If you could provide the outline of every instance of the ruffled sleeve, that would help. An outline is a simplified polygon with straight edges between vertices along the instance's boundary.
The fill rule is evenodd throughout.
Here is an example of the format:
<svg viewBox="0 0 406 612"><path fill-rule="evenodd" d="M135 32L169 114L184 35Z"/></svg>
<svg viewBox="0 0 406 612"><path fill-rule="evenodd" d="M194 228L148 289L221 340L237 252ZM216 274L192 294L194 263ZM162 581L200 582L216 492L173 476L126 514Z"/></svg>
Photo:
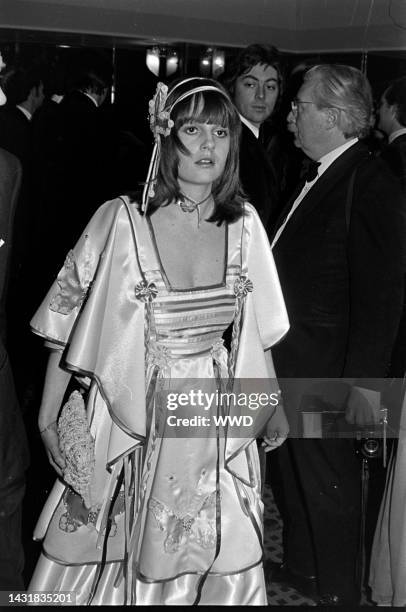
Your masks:
<svg viewBox="0 0 406 612"><path fill-rule="evenodd" d="M265 229L256 211L250 204L246 204L247 217L244 227L242 254L248 276L253 285L252 297L256 320L261 341L264 349L268 349L283 338L289 328L289 321L281 287L272 252Z"/></svg>
<svg viewBox="0 0 406 612"><path fill-rule="evenodd" d="M86 300L99 263L104 246L108 238L108 232L117 211L117 206L112 202L106 202L93 216L76 245L67 255L64 264L42 303L31 321L31 327L34 332L53 344L65 346L68 342L76 320Z"/></svg>
<svg viewBox="0 0 406 612"><path fill-rule="evenodd" d="M266 360L264 352L282 339L289 329L289 321L272 253L265 230L255 210L248 203L242 229L241 250L242 274L249 289L246 293L239 333L238 350L236 360L234 384L236 392L241 393L261 392L270 395L277 389L274 370L270 371L271 360ZM274 407L269 405L252 412L253 424L246 436L242 433L238 438L228 438L225 452L227 469L239 479L247 484L253 484L245 453L248 447L261 432L274 411Z"/></svg>

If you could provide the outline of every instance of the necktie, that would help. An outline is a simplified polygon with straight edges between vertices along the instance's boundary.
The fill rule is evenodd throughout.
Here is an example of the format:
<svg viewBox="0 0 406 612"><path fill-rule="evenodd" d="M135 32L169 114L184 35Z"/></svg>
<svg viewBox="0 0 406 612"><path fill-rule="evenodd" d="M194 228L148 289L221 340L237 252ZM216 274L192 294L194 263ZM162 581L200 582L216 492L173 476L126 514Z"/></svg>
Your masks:
<svg viewBox="0 0 406 612"><path fill-rule="evenodd" d="M306 158L303 162L301 171L300 178L306 182L310 182L314 180L317 176L318 172L318 167L320 166L320 162L317 162Z"/></svg>

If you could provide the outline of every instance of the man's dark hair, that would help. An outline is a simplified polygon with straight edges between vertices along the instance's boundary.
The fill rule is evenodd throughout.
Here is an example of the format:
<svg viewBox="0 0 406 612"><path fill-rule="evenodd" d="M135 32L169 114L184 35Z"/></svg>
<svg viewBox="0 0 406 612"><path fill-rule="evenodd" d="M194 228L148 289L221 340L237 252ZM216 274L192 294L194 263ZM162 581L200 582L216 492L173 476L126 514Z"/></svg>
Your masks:
<svg viewBox="0 0 406 612"><path fill-rule="evenodd" d="M384 92L383 96L389 106L396 106L396 118L401 125L406 127L406 77L401 77L392 82L389 86Z"/></svg>
<svg viewBox="0 0 406 612"><path fill-rule="evenodd" d="M72 67L71 65L70 84L69 89L77 89L83 91L92 91L97 94L101 94L105 89L111 86L112 80L112 65L108 58L100 52L88 51L86 50L78 54L75 58Z"/></svg>
<svg viewBox="0 0 406 612"><path fill-rule="evenodd" d="M234 94L234 88L237 78L249 72L257 64L269 66L273 67L276 71L278 76L279 94L279 100L283 91L283 71L281 57L279 52L274 46L258 44L253 44L240 51L237 57L233 60L230 63L221 79L222 84L226 87L231 94Z"/></svg>
<svg viewBox="0 0 406 612"><path fill-rule="evenodd" d="M45 71L43 67L39 66L16 66L5 72L1 77L1 86L7 98L7 102L12 105L18 105L25 101L28 97L32 89L40 87L40 85L44 83L45 75Z"/></svg>

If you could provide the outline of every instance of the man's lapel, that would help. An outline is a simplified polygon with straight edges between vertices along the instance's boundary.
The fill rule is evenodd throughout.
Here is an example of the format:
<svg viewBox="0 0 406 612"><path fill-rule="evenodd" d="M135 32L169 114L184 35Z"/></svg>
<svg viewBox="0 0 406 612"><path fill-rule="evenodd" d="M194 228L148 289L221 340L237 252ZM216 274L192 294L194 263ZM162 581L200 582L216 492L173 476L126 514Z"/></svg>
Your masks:
<svg viewBox="0 0 406 612"><path fill-rule="evenodd" d="M274 229L270 237L269 237L271 244L275 236L279 229L283 224L291 209L295 201L301 192L305 184L305 180L301 180L298 184L292 195L285 206L283 208L275 224Z"/></svg>
<svg viewBox="0 0 406 612"><path fill-rule="evenodd" d="M326 197L330 191L334 191L336 186L351 169L356 167L361 160L369 155L368 150L364 144L358 142L349 148L332 163L307 193L287 223L281 235L286 238L290 235L298 231L308 215L319 205L326 201ZM299 191L294 194L290 200L288 207L283 211L284 215L283 220L285 219L291 208L295 200L299 195L303 185L301 185ZM283 222L278 224L278 228Z"/></svg>

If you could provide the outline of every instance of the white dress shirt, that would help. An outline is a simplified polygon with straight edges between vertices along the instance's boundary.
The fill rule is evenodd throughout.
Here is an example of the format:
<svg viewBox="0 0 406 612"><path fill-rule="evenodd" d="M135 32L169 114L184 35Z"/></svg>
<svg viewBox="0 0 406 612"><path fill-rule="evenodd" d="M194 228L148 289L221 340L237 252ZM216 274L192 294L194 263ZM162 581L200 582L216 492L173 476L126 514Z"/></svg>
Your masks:
<svg viewBox="0 0 406 612"><path fill-rule="evenodd" d="M243 116L240 113L239 115L242 123L246 125L257 139L259 138L259 128L253 124Z"/></svg>
<svg viewBox="0 0 406 612"><path fill-rule="evenodd" d="M317 176L311 182L306 182L302 190L294 202L284 222L277 231L271 246L273 247L279 238L293 213L298 207L308 192L327 169L337 158L358 141L358 138L353 138L323 156L318 160L320 164L318 168Z"/></svg>

